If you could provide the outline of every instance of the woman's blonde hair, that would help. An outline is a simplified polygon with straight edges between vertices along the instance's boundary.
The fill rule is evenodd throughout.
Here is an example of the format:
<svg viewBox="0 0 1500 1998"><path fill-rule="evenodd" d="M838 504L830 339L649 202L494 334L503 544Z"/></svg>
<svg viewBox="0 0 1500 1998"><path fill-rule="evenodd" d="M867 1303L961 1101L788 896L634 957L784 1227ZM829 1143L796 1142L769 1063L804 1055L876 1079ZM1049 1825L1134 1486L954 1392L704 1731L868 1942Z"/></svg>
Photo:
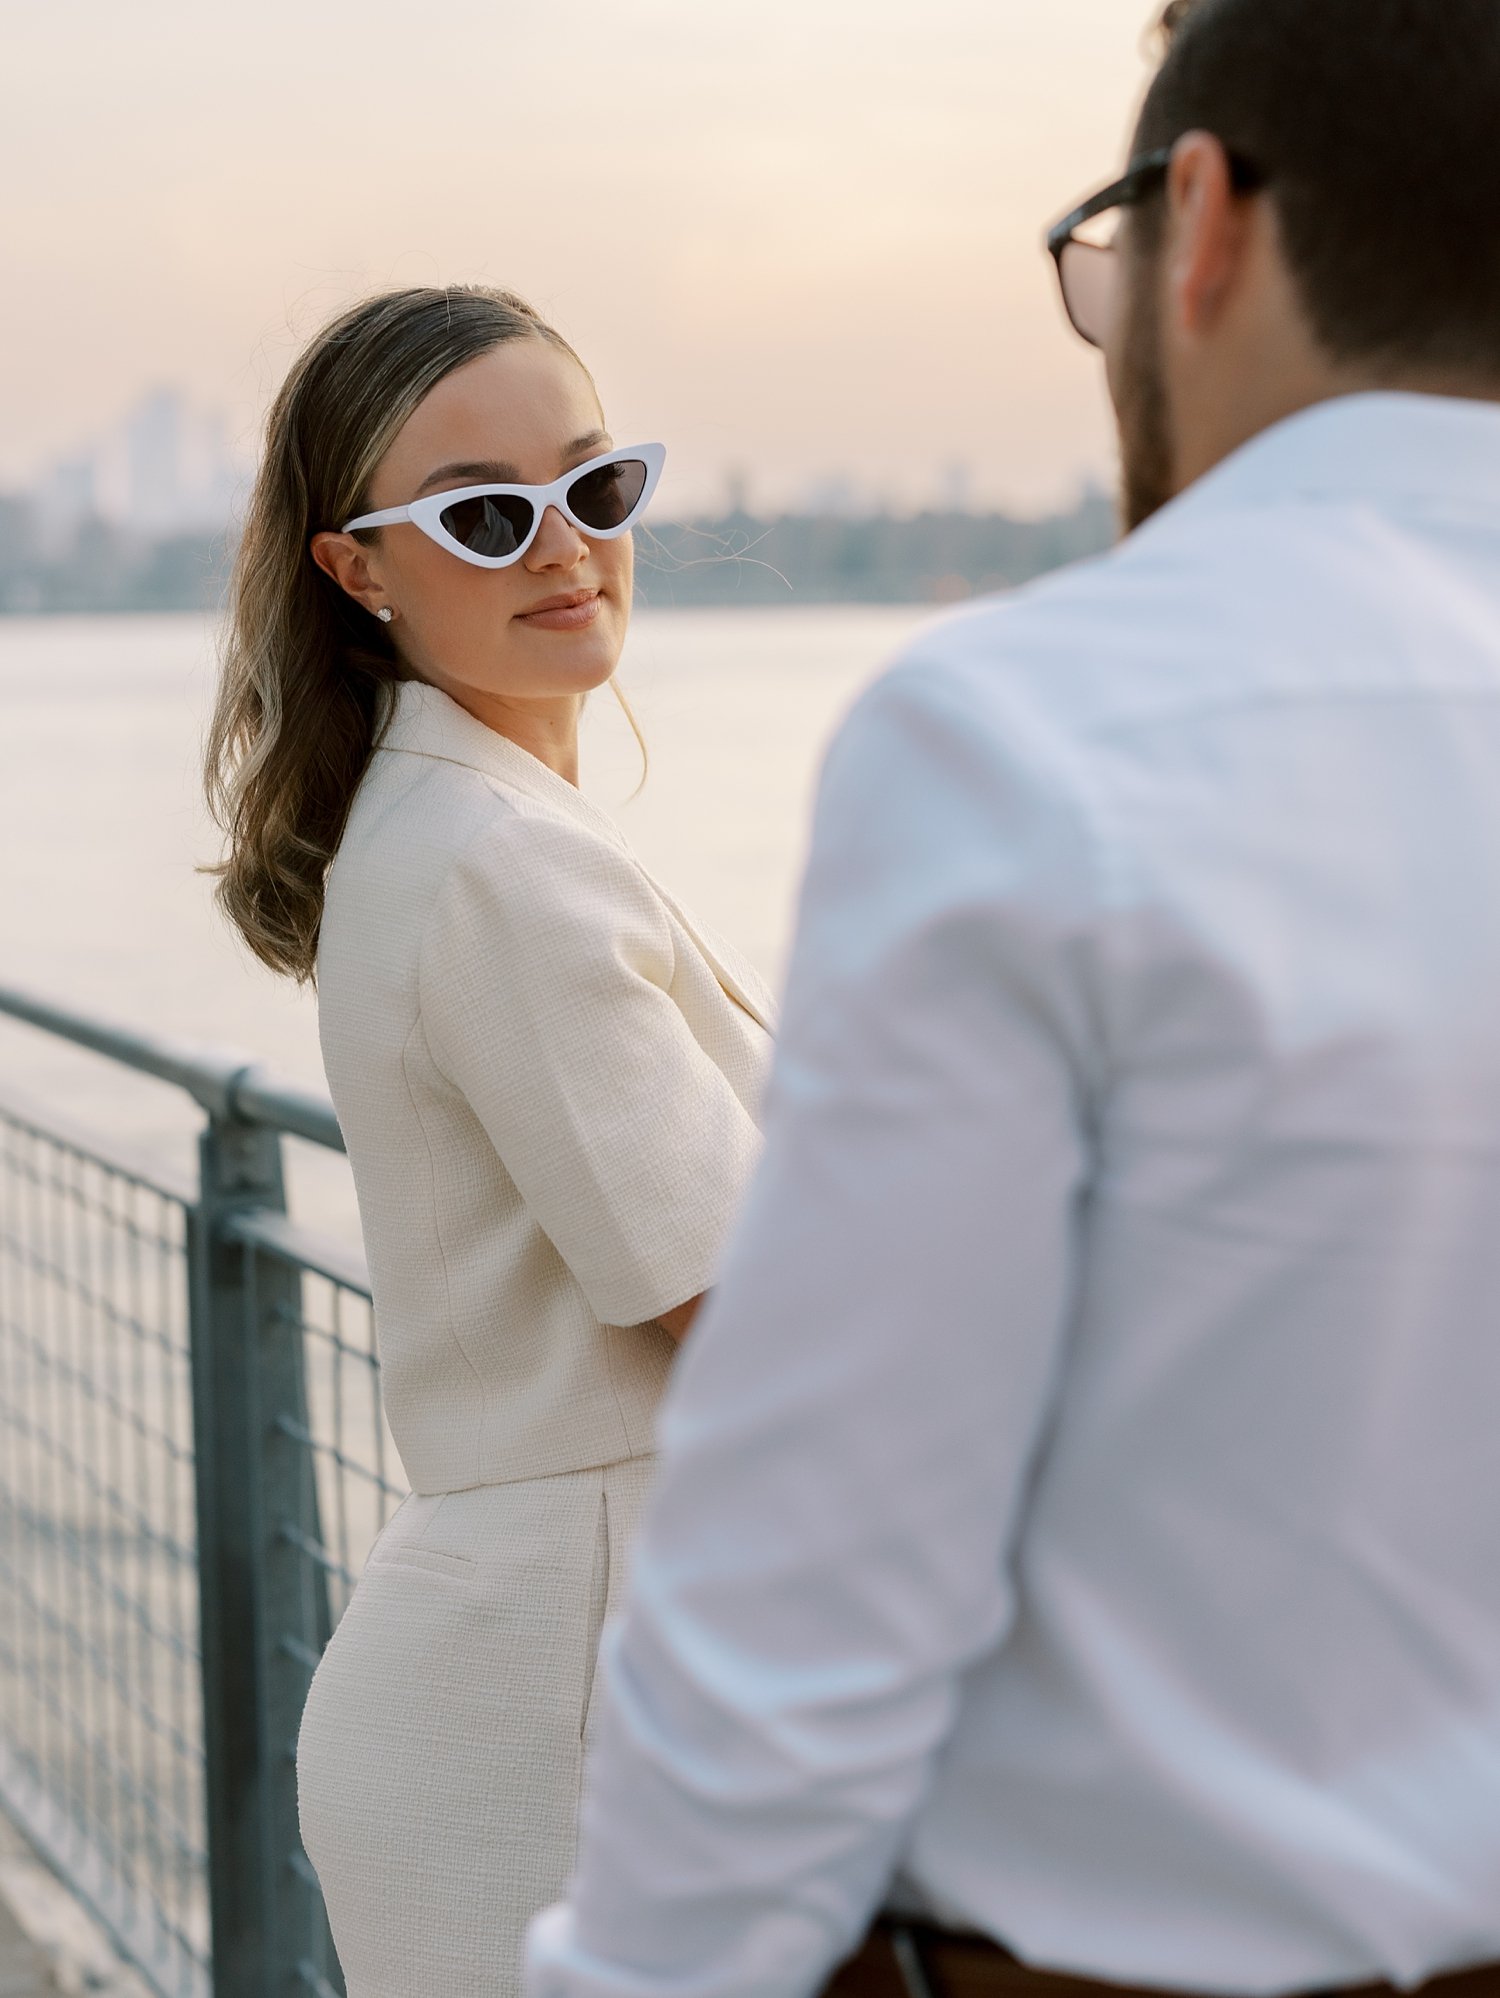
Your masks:
<svg viewBox="0 0 1500 1998"><path fill-rule="evenodd" d="M401 427L432 388L455 368L510 340L541 337L578 361L572 347L521 298L502 289L467 287L405 289L374 297L344 313L320 333L293 366L269 413L264 451L233 573L219 689L206 747L205 780L210 809L227 838L227 856L215 866L217 902L259 959L301 982L313 977L327 875L356 790L390 706L390 690L405 674L388 632L314 564L310 538L368 509L368 483Z"/></svg>

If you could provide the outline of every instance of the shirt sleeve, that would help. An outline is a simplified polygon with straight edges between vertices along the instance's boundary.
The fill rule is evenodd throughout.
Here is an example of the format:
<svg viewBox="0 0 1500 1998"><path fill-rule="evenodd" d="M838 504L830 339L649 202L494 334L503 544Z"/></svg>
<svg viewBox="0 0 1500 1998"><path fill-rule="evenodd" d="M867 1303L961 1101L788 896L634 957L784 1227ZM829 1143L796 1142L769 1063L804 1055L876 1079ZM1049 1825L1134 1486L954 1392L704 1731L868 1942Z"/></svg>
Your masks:
<svg viewBox="0 0 1500 1998"><path fill-rule="evenodd" d="M420 974L421 1023L432 1058L473 1109L528 1208L577 1280L600 1322L632 1325L679 1306L709 1288L761 1147L756 1121L694 1034L673 995L675 936L662 903L630 856L557 821L504 812L497 815L450 869L424 936Z"/></svg>
<svg viewBox="0 0 1500 1998"><path fill-rule="evenodd" d="M603 1722L588 1777L579 1860L568 1901L537 1918L528 1949L529 1998L799 1998L855 1945L902 1856L937 1754L954 1723L965 1667L1003 1642L1011 1616L1010 1548L1028 1474L1053 1395L1070 1309L1094 1036L1087 974L1095 849L1062 773L1019 711L1003 734L978 726L961 672L901 666L855 708L826 764L767 1113L767 1148L717 1294L685 1348L664 1413L660 1480L636 1554L627 1614L605 1641Z"/></svg>

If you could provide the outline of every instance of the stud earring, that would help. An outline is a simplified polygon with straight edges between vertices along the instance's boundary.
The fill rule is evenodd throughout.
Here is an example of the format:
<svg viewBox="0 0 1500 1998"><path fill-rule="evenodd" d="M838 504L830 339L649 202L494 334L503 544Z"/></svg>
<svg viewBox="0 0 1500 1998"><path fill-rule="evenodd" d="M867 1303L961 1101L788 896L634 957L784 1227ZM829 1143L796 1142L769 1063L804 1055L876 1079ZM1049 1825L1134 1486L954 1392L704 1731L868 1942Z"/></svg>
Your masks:
<svg viewBox="0 0 1500 1998"><path fill-rule="evenodd" d="M390 606L384 606L376 611L377 618L383 623L388 624L393 620L394 612Z"/></svg>

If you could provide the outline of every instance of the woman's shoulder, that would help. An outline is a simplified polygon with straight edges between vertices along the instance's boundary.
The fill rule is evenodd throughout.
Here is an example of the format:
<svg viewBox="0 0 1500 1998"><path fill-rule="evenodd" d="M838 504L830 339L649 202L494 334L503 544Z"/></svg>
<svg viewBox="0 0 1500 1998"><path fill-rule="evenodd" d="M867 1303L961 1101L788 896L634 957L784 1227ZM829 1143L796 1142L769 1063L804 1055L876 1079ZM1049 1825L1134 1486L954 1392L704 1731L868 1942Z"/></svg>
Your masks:
<svg viewBox="0 0 1500 1998"><path fill-rule="evenodd" d="M653 967L671 953L666 910L629 852L589 826L515 791L485 773L435 760L376 755L357 795L327 879L319 959L332 972L347 961L367 968L374 954L400 976L464 980L467 967L503 952L539 971L564 959L572 965L621 952Z"/></svg>
<svg viewBox="0 0 1500 1998"><path fill-rule="evenodd" d="M497 870L520 883L565 882L581 867L627 877L637 871L620 836L526 794L493 774L450 761L376 751L352 804L333 868L346 877L357 872L384 879L420 872L435 895L451 872Z"/></svg>
<svg viewBox="0 0 1500 1998"><path fill-rule="evenodd" d="M476 924L488 936L592 928L605 935L625 925L654 933L667 923L663 900L610 820L581 800L577 813L510 784L502 776L443 759L376 752L354 802L327 884L327 914L335 923L343 912L354 912L362 927L416 923L427 937L474 934Z"/></svg>
<svg viewBox="0 0 1500 1998"><path fill-rule="evenodd" d="M562 953L569 933L595 933L602 949L614 949L623 930L664 942L668 932L668 906L622 839L612 839L586 821L500 788L468 804L461 833L456 819L434 895L431 933L471 930L477 922L486 931Z"/></svg>
<svg viewBox="0 0 1500 1998"><path fill-rule="evenodd" d="M364 946L378 939L381 947L396 951L403 936L418 942L452 874L473 855L500 843L517 811L515 803L472 771L426 759L388 756L376 751L358 787L325 881L323 932L325 941L344 936Z"/></svg>

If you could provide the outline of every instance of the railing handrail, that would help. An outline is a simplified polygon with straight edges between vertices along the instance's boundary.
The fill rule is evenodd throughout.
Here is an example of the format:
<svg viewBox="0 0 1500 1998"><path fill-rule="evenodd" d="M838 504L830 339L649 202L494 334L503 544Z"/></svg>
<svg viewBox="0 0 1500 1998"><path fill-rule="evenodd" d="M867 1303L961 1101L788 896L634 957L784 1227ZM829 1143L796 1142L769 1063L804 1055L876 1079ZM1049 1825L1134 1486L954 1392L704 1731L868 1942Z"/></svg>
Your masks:
<svg viewBox="0 0 1500 1998"><path fill-rule="evenodd" d="M0 1013L185 1090L211 1115L276 1130L342 1153L345 1147L332 1104L324 1094L277 1076L269 1067L240 1050L192 1043L126 1026L11 984L0 983Z"/></svg>

